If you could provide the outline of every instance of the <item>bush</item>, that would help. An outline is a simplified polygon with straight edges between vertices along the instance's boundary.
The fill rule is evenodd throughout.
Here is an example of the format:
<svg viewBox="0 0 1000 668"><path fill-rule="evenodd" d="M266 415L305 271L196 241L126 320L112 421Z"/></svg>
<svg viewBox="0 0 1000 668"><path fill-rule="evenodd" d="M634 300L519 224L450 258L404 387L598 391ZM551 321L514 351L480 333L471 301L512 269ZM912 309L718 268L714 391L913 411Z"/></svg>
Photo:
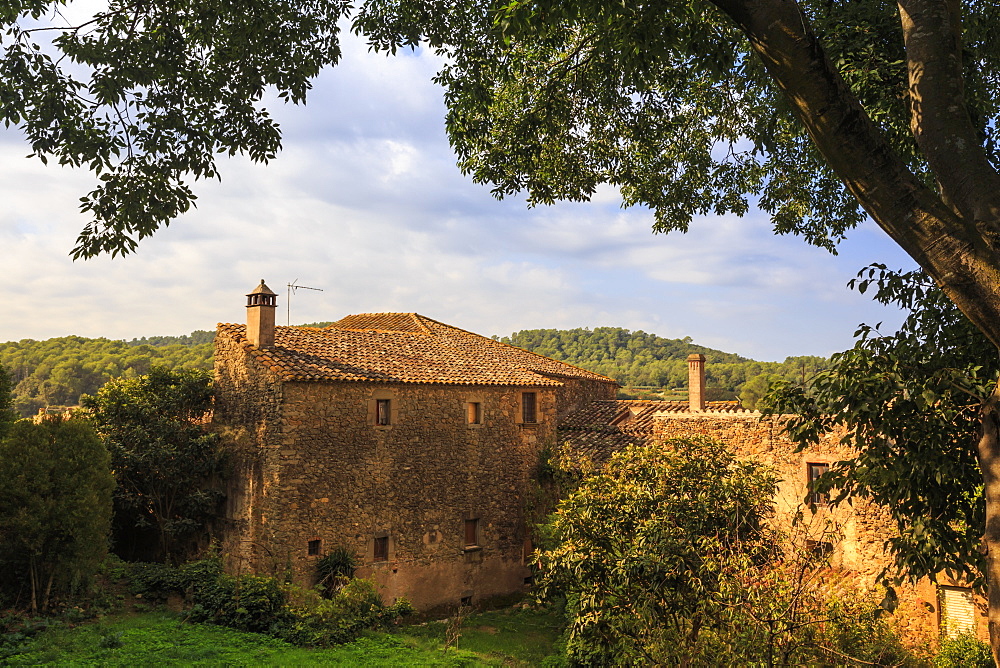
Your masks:
<svg viewBox="0 0 1000 668"><path fill-rule="evenodd" d="M933 659L934 668L993 668L994 663L990 646L970 634L964 634L956 637L942 640L938 654Z"/></svg>
<svg viewBox="0 0 1000 668"><path fill-rule="evenodd" d="M357 637L364 630L386 625L413 612L413 608L406 599L400 599L391 606L384 606L374 581L363 579L351 579L329 598L324 597L318 588L306 590L292 585L286 587L290 602L289 606L293 619L289 625L282 630L281 637L290 642L302 645L323 646L347 642Z"/></svg>
<svg viewBox="0 0 1000 668"><path fill-rule="evenodd" d="M188 563L178 568L158 563L138 563L130 565L131 591L153 601L166 599L170 594L184 594L192 604L189 614L190 621L210 623L250 632L264 633L301 645L333 645L354 640L363 630L383 626L414 611L404 598L389 606L383 604L374 581L359 579L343 580L344 584L332 594L321 586L311 589L282 584L274 578L251 575L232 576L224 573L220 558L214 557ZM330 559L330 565L350 563L341 555Z"/></svg>
<svg viewBox="0 0 1000 668"><path fill-rule="evenodd" d="M357 561L353 553L345 547L338 547L320 559L316 564L319 585L329 598L339 591L353 576L357 568Z"/></svg>
<svg viewBox="0 0 1000 668"><path fill-rule="evenodd" d="M244 631L267 633L282 626L290 614L286 607L286 597L278 582L273 578L250 575L233 576L221 574L213 583L194 589L194 605L189 613L191 621L212 623Z"/></svg>

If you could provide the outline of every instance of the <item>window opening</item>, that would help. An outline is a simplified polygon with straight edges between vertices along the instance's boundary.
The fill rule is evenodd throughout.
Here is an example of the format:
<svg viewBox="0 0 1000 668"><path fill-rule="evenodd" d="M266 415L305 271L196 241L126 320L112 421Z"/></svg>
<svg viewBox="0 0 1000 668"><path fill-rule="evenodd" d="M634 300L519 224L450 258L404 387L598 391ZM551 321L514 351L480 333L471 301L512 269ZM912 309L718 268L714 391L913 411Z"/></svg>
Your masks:
<svg viewBox="0 0 1000 668"><path fill-rule="evenodd" d="M373 561L380 562L388 561L389 547L389 540L388 536L383 536L381 537L376 537L374 540Z"/></svg>
<svg viewBox="0 0 1000 668"><path fill-rule="evenodd" d="M537 422L537 396L535 392L524 392L522 395L522 421L526 424L533 424Z"/></svg>
<svg viewBox="0 0 1000 668"><path fill-rule="evenodd" d="M829 501L829 494L825 492L820 492L816 491L816 482L818 478L829 470L829 464L825 463L807 463L808 481L810 492L809 498L812 505L828 505Z"/></svg>
<svg viewBox="0 0 1000 668"><path fill-rule="evenodd" d="M376 424L382 426L391 425L390 414L391 399L376 399Z"/></svg>
<svg viewBox="0 0 1000 668"><path fill-rule="evenodd" d="M313 540L309 540L307 546L307 554L310 556L315 556L320 554L322 544L320 539L315 539Z"/></svg>
<svg viewBox="0 0 1000 668"><path fill-rule="evenodd" d="M467 420L468 424L482 424L482 404L479 402L467 402Z"/></svg>
<svg viewBox="0 0 1000 668"><path fill-rule="evenodd" d="M479 545L478 535L479 523L479 519L467 519L464 524L465 532L465 547L475 547Z"/></svg>

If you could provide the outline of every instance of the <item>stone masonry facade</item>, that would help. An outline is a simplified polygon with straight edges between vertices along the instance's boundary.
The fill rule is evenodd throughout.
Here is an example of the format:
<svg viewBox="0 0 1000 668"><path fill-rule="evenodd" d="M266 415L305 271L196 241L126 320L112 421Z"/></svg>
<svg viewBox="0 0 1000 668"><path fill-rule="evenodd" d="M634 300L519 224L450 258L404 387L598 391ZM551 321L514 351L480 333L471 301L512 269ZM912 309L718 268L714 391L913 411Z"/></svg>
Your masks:
<svg viewBox="0 0 1000 668"><path fill-rule="evenodd" d="M387 603L403 595L422 611L522 592L529 577L525 497L542 448L554 442L559 418L596 399L611 399L617 388L615 381L410 314L375 314L370 317L350 316L327 330L277 327L274 342L253 343L241 326L221 325L216 341L216 425L227 433L238 453L228 501L228 529L223 546L230 569L290 575L304 585L315 583L317 560L334 549L347 548L361 565L356 575L376 580ZM438 366L452 355L457 369Z"/></svg>

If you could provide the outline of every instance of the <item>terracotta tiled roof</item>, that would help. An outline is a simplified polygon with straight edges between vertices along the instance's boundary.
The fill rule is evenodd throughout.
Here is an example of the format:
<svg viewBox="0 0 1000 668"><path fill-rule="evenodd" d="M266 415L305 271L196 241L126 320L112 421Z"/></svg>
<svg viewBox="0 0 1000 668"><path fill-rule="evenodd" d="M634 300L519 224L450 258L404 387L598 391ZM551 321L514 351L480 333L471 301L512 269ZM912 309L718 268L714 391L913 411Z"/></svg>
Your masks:
<svg viewBox="0 0 1000 668"><path fill-rule="evenodd" d="M375 381L411 383L535 386L561 386L563 378L586 379L614 383L612 379L444 324L415 313L381 313L348 316L326 328L276 326L275 331L275 346L268 349L256 348L246 338L244 324L219 324L218 335L236 342L284 380L311 381Z"/></svg>
<svg viewBox="0 0 1000 668"><path fill-rule="evenodd" d="M595 463L603 463L613 453L631 444L642 445L652 440L655 417L662 414L700 416L710 416L714 414L746 413L738 401L706 402L706 412L690 412L688 401L626 400L597 400L563 418L559 425L559 441L573 452L586 455Z"/></svg>

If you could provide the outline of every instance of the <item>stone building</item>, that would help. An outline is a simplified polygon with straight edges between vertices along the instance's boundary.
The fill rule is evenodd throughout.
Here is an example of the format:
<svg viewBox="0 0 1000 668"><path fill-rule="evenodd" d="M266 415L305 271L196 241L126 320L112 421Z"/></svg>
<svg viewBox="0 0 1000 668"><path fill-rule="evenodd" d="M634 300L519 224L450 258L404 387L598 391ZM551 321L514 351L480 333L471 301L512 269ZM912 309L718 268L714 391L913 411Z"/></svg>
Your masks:
<svg viewBox="0 0 1000 668"><path fill-rule="evenodd" d="M775 498L774 525L788 535L789 549L821 554L844 579L862 589L872 588L878 573L891 562L883 544L896 527L883 508L862 498L833 508L824 495L809 493L809 482L835 462L853 455L849 449L839 444L841 433L827 434L818 446L801 452L782 432L782 419L743 409L739 402L705 402L704 355L689 356L689 401L598 400L560 422L558 440L574 456L601 465L614 452L629 444L663 443L672 438L703 436L726 444L738 457L764 463L775 470L780 480ZM968 588L941 573L938 586L926 580L898 589L900 606L893 618L903 634L913 641L964 632L975 632L981 639L988 640L985 602Z"/></svg>
<svg viewBox="0 0 1000 668"><path fill-rule="evenodd" d="M560 421L580 407L616 396L617 384L609 378L453 327L414 313L351 314L326 328L275 326L276 295L262 282L247 298L247 324L219 324L215 343L216 407L213 421L238 445L238 462L228 495L229 530L223 546L232 568L280 574L290 572L299 581L311 585L317 560L336 547L353 551L362 566L357 574L380 582L387 602L404 595L420 610L520 592L531 574L526 564L525 494L543 446L553 444Z"/></svg>

